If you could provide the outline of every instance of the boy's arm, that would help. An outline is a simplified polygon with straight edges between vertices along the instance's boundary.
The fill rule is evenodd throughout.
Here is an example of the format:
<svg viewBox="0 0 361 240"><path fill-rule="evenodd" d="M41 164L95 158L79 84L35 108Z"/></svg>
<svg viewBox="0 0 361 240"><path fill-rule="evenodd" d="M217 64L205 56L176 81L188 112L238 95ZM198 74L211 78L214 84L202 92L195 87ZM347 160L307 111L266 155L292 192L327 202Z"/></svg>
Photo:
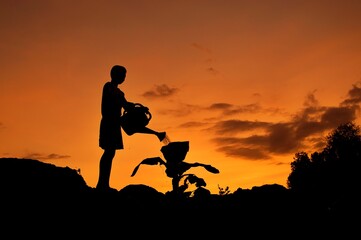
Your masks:
<svg viewBox="0 0 361 240"><path fill-rule="evenodd" d="M127 110L131 108L134 108L135 104L135 103L127 101L126 101L124 105L124 109Z"/></svg>

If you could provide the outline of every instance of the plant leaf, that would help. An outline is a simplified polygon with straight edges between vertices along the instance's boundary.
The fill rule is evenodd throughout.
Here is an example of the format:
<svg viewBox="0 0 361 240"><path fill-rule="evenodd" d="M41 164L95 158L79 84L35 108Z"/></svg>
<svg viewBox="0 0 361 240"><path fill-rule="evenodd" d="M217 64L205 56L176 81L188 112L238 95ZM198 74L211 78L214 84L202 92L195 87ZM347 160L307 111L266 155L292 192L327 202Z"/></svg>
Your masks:
<svg viewBox="0 0 361 240"><path fill-rule="evenodd" d="M155 157L151 158L147 158L145 159L135 167L131 175L132 178L135 175L139 168L141 164L152 165L163 164L165 165L165 162L159 157Z"/></svg>
<svg viewBox="0 0 361 240"><path fill-rule="evenodd" d="M215 174L220 172L218 169L210 165L204 165L204 168L208 171L212 173L216 173Z"/></svg>
<svg viewBox="0 0 361 240"><path fill-rule="evenodd" d="M191 163L192 167L196 167L201 166L205 168L206 170L212 173L219 173L219 170L216 168L210 165L205 164L196 162L192 164Z"/></svg>
<svg viewBox="0 0 361 240"><path fill-rule="evenodd" d="M186 181L187 181L192 184L194 184L197 186L195 187L206 186L206 184L203 178L200 178L193 174L189 174L185 180Z"/></svg>
<svg viewBox="0 0 361 240"><path fill-rule="evenodd" d="M139 167L141 164L138 164L134 169L131 175L132 178L136 173L138 171Z"/></svg>
<svg viewBox="0 0 361 240"><path fill-rule="evenodd" d="M143 160L140 164L152 165L163 164L165 165L165 162L159 157L154 157L152 158L147 158Z"/></svg>
<svg viewBox="0 0 361 240"><path fill-rule="evenodd" d="M195 183L196 187L199 187L204 186L205 188L206 184L206 183L203 178L198 178L196 182Z"/></svg>

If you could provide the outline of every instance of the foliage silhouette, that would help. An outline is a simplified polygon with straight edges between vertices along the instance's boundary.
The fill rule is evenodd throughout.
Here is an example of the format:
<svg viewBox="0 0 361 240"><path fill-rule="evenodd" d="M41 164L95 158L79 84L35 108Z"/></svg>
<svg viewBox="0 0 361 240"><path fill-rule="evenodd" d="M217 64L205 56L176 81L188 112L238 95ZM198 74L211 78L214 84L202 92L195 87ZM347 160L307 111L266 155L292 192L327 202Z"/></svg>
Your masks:
<svg viewBox="0 0 361 240"><path fill-rule="evenodd" d="M195 197L187 198L174 198L172 194L165 194L145 185L129 185L124 188L114 192L100 192L86 184L79 171L55 166L28 159L0 159L2 205L2 215L9 227L4 224L2 230L11 229L11 234L25 233L27 238L31 233L39 237L38 230L49 236L49 231L55 233L67 233L63 236L74 235L74 231L80 233L82 238L87 234L94 236L95 231L99 230L102 237L109 233L109 236L133 234L141 229L149 229L149 234L159 237L163 228L169 230L178 236L189 237L189 231L184 230L184 223L193 227L202 238L219 234L219 237L232 237L240 233L240 226L245 230L257 228L268 231L252 231L252 237L266 232L268 238L272 233L279 238L283 233L288 239L290 230L308 237L320 233L320 237L325 238L327 234L333 237L334 231L340 228L333 227L339 220L346 224L349 218L331 215L312 202L302 203L303 198L283 186L276 184L267 185L245 189L238 188L235 192L221 195L214 194L208 195L204 198ZM165 219L159 231L159 221L154 221L155 217L159 219ZM15 225L18 230L27 228L32 231L14 231ZM353 233L353 231L342 231L342 236ZM197 226L207 226L213 231L204 231L204 228ZM199 186L196 191L205 189ZM349 202L343 201L344 207ZM116 230L114 234L111 229Z"/></svg>
<svg viewBox="0 0 361 240"><path fill-rule="evenodd" d="M214 194L198 197L173 198L173 194L165 194L145 185L129 185L119 191L109 192L101 192L87 185L79 171L29 159L0 158L2 206L3 219L12 226L8 228L5 224L2 229L11 229L13 235L13 225L20 229L33 223L32 230L43 226L47 234L50 227L54 233L59 233L59 225L63 234L67 229L65 223L70 226L68 236L75 227L86 226L80 231L83 238L86 232L94 236L94 230L102 228L101 235L113 228L123 235L125 230L132 234L141 228L151 229L150 233L159 237L161 232L153 230L160 226L158 221L154 221L155 216L166 220L161 227L178 235L190 233L182 227L185 223L195 227L203 238L208 232L213 238L216 232L212 229L219 229L220 238L227 232L232 237L240 233L240 225L245 230L257 227L263 231L253 231L252 235L266 233L268 238L273 233L278 239L283 232L289 238L290 231L300 235L326 238L340 231L345 239L347 234L359 233L359 228L352 225L360 215L360 180L359 171L361 144L359 128L350 123L339 126L327 138L327 144L323 151L313 153L310 157L304 152L296 153L295 161L291 163L292 171L288 179L289 188L276 184L257 186L247 189L239 188L231 194L228 187L219 187L219 194ZM161 148L166 161L159 157L145 159L134 169L132 176L136 174L141 164L155 165L162 164L166 166L166 174L172 179L173 191L186 196L185 192L187 184L196 184L197 188L194 192L206 193L204 180L194 175L186 173L190 168L200 166L213 173L220 173L217 169L207 164L183 162L190 147L188 142L175 142ZM204 231L203 225L208 226L212 231ZM28 234L35 231L19 231ZM185 187L179 183L183 178Z"/></svg>
<svg viewBox="0 0 361 240"><path fill-rule="evenodd" d="M189 141L182 141L180 142L172 142L162 147L161 150L166 161L159 157L146 158L137 165L134 169L131 175L132 177L136 174L141 164L150 165L163 165L166 167L165 172L168 177L172 178L172 193L186 195L190 195L190 192L185 192L188 188L188 184L193 184L197 187L196 191L207 185L203 178L199 178L194 174L185 173L191 168L196 167L203 167L208 171L215 174L219 173L219 170L213 166L196 162L194 163L190 163L184 162L186 155L189 150ZM182 186L180 183L183 178Z"/></svg>
<svg viewBox="0 0 361 240"><path fill-rule="evenodd" d="M287 184L288 188L296 192L306 195L311 195L328 209L333 208L345 199L350 199L350 195L357 193L361 182L361 178L359 173L361 160L361 142L360 127L351 122L340 125L329 134L326 138L327 142L325 148L320 152L313 152L310 157L306 152L299 152L295 154L294 160L291 164L291 172L287 180Z"/></svg>
<svg viewBox="0 0 361 240"><path fill-rule="evenodd" d="M229 194L230 192L229 186L225 187L226 188L220 187L218 184L219 193L218 194L222 196L225 195Z"/></svg>

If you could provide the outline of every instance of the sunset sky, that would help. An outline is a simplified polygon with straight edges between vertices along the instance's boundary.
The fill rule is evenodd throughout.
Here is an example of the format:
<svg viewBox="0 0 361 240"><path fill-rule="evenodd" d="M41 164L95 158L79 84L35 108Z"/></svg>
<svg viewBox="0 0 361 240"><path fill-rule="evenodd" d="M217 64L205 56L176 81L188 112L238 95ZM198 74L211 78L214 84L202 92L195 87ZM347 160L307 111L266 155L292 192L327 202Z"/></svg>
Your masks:
<svg viewBox="0 0 361 240"><path fill-rule="evenodd" d="M189 141L191 147L184 161L210 164L220 170L219 174L211 173L202 168L193 168L188 171L204 179L210 192L218 193L219 187L229 187L232 192L238 189L276 183L286 186L287 178L291 171L290 164L298 151L311 152L323 150L326 135L340 124L351 120L360 126L361 79L361 1L357 0L302 0L218 0L190 0L180 1L158 0L106 0L102 1L54 0L0 0L0 157L31 158L63 167L78 169L88 185L94 188L97 181L99 161L102 151L98 144L102 86L110 79L109 70L115 64L124 65L128 70L126 81L120 87L129 101L141 103L149 108L153 116L148 127L161 131L166 131L172 141ZM171 190L171 179L166 176L164 166L141 166L135 176L130 176L137 164L147 157L163 157L160 149L162 145L155 136L137 134L130 136L123 134L125 148L117 152L113 162L111 187L120 189L130 184L144 184L163 192Z"/></svg>

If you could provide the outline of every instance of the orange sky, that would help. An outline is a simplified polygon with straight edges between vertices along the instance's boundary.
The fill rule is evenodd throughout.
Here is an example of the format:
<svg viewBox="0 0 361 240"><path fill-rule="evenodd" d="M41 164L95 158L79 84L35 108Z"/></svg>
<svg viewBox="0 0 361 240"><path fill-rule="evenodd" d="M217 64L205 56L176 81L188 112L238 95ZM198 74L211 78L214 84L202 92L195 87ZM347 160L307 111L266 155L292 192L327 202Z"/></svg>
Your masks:
<svg viewBox="0 0 361 240"><path fill-rule="evenodd" d="M32 158L57 165L79 169L88 185L94 187L97 180L99 159L103 151L98 146L101 92L103 84L109 80L109 69L116 63L128 68L127 80L120 86L129 101L141 103L149 107L153 117L148 127L167 132L172 141L190 141L190 149L184 161L210 164L219 169L220 174L212 174L201 168L187 171L205 179L210 192L218 193L218 187L229 187L232 192L241 188L277 183L285 186L294 154L299 151L311 152L322 149L323 137L342 122L353 120L360 125L361 76L361 1L314 1L233 0L175 1L158 0L152 1L98 1L40 0L26 1L0 0L0 7L0 157ZM130 176L135 166L144 158L162 156L160 149L162 145L154 136L140 135L128 136L124 135L125 149L117 152L112 168L111 187L118 189L130 184L145 184L163 192L171 190L171 179L167 177L162 166L141 166L134 178Z"/></svg>

